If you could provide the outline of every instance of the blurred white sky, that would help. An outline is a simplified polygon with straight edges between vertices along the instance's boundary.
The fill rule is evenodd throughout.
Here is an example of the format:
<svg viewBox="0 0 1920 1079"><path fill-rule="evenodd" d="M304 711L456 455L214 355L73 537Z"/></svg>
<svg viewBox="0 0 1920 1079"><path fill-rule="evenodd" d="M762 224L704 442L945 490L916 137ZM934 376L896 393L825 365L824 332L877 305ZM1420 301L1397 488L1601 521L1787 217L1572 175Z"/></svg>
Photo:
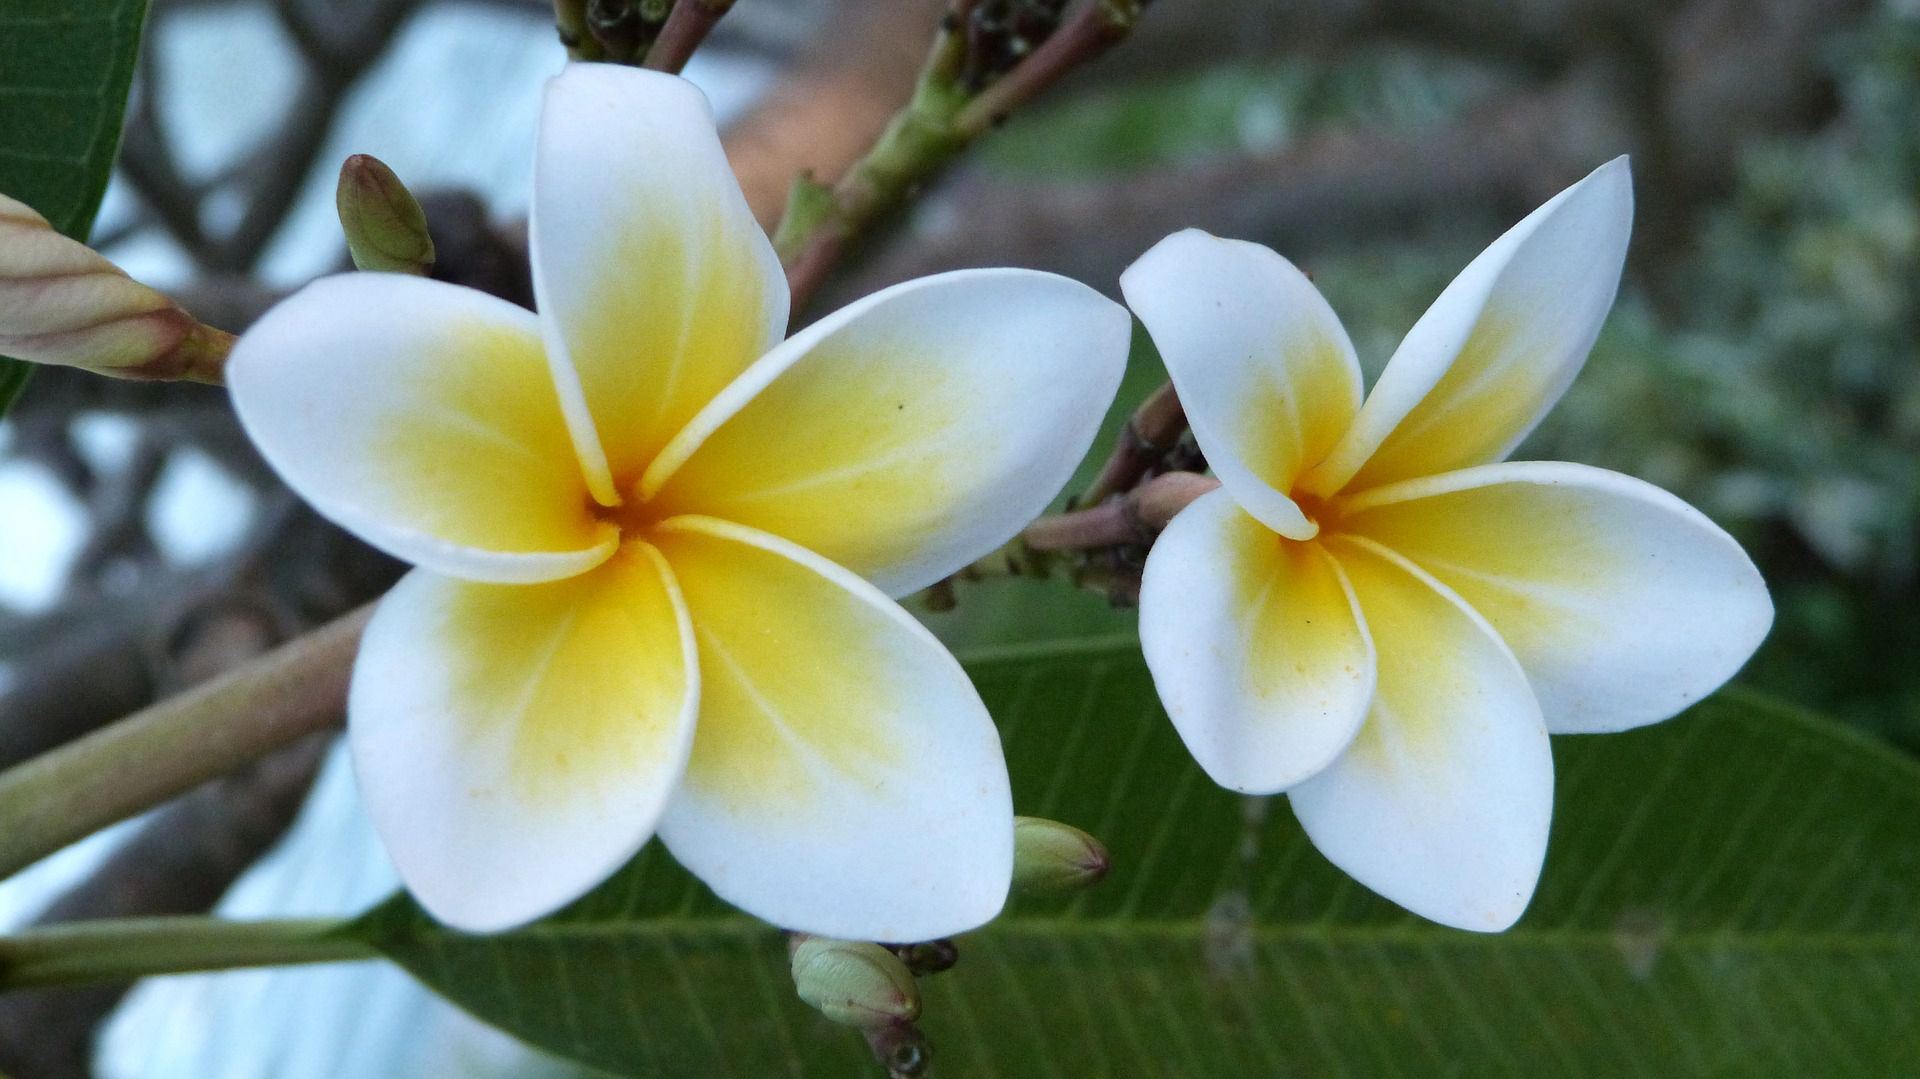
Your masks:
<svg viewBox="0 0 1920 1079"><path fill-rule="evenodd" d="M414 1076L539 1076L571 1073L445 1005L397 970L376 963L161 979L140 987L104 1032L99 1073L106 1079L397 1079ZM332 267L342 248L332 204L334 169L351 152L373 153L417 189L457 186L481 191L502 218L525 213L533 130L542 82L564 62L547 19L445 3L415 18L391 53L355 91L339 127L262 266L269 281L292 286ZM183 169L195 177L215 172L269 130L294 88L290 53L271 15L259 5L196 8L168 19L161 42L167 79L163 106ZM219 912L235 918L354 914L393 890L395 877L360 811L346 759L336 752L289 839L236 885ZM0 605L38 611L57 600L62 575L83 537L84 511L39 465L0 461ZM167 466L150 524L165 556L181 565L215 558L243 535L252 507L245 489L204 456L176 453ZM0 927L18 925L86 872L126 833L126 825L62 853L0 886ZM746 63L702 60L688 71L708 91L723 119L745 106L766 76ZM164 238L146 236L113 251L130 273L164 287L184 279L189 266ZM81 429L82 452L102 466L126 457L134 434L122 420L91 416ZM116 182L101 215L102 229L127 219L133 204ZM0 423L0 447L11 438Z"/></svg>

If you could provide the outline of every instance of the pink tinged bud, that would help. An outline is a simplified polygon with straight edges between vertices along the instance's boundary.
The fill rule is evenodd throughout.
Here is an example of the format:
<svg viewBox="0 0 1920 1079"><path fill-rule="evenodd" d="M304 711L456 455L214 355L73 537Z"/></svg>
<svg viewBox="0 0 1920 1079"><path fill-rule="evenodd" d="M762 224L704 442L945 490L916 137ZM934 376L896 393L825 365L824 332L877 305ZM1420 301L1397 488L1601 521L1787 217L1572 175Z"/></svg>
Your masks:
<svg viewBox="0 0 1920 1079"><path fill-rule="evenodd" d="M1088 888L1102 880L1110 868L1110 856L1103 844L1083 830L1042 818L1016 817L1013 889L1018 894L1042 896L1062 896Z"/></svg>
<svg viewBox="0 0 1920 1079"><path fill-rule="evenodd" d="M920 1000L913 975L896 955L877 944L808 936L799 938L791 953L791 969L799 997L835 1023L864 1028L914 1020L920 1014Z"/></svg>
<svg viewBox="0 0 1920 1079"><path fill-rule="evenodd" d="M57 233L43 217L24 204L0 194L0 354L31 362L78 367L117 377L219 381L220 366L233 339L222 332L202 325L162 294L138 282L89 247Z"/></svg>

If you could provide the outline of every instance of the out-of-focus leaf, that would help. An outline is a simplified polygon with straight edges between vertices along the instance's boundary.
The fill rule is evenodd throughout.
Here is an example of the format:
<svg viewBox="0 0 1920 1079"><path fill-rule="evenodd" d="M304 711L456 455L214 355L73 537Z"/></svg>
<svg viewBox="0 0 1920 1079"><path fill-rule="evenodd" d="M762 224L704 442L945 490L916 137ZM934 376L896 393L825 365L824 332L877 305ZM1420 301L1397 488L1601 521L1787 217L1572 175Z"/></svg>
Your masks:
<svg viewBox="0 0 1920 1079"><path fill-rule="evenodd" d="M1407 917L1334 871L1310 848L1281 801L1240 799L1211 785L1190 762L1158 707L1132 642L1004 650L970 665L1005 734L1019 811L1081 825L1109 844L1115 869L1103 886L1067 901L1020 903L987 929L962 939L956 968L923 980L924 1017L939 1075L1002 1077L1340 1075L1894 1074L1913 1065L1920 1030L1920 768L1839 727L1740 693L1726 693L1668 724L1622 735L1557 740L1561 784L1545 881L1527 917L1509 934L1480 937ZM795 1000L779 933L725 908L655 846L601 889L548 922L488 939L450 934L398 897L366 916L354 930L462 1007L539 1045L621 1074L647 1076L875 1075L861 1040Z"/></svg>
<svg viewBox="0 0 1920 1079"><path fill-rule="evenodd" d="M124 111L147 6L146 0L7 0L0 8L0 192L31 206L61 232L78 240L86 237L106 187L119 142ZM0 415L4 415L25 384L31 369L16 361L0 358Z"/></svg>

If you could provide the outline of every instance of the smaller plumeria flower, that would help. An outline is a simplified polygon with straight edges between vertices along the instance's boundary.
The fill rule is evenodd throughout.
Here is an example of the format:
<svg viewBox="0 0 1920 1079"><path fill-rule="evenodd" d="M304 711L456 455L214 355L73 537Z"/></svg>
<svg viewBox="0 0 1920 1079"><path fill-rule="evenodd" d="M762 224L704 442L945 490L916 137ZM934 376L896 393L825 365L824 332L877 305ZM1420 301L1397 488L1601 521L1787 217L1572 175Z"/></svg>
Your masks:
<svg viewBox="0 0 1920 1079"><path fill-rule="evenodd" d="M956 660L893 599L939 580L1004 542L1050 502L1087 448L1124 369L1131 323L1122 307L1060 276L1017 270L968 271L915 280L861 300L782 342L790 305L783 271L728 168L704 97L673 75L577 64L550 83L538 132L529 236L539 315L472 290L410 276L367 272L322 279L277 306L237 342L227 374L242 423L282 478L332 520L417 567L378 606L357 659L348 706L349 739L365 802L402 879L430 913L459 928L496 931L546 914L603 880L654 836L722 898L778 926L852 940L925 940L969 930L998 913L1012 879L1014 826L1006 768L994 723Z"/></svg>
<svg viewBox="0 0 1920 1079"><path fill-rule="evenodd" d="M1669 718L1729 679L1758 647L1773 619L1765 584L1735 540L1673 495L1627 476L1582 465L1504 460L1558 399L1584 361L1618 289L1633 206L1625 158L1600 168L1525 218L1472 262L1413 327L1364 401L1354 348L1332 310L1300 270L1267 248L1187 230L1163 240L1125 272L1122 290L1161 351L1201 449L1222 486L1183 509L1156 542L1146 563L1140 603L1142 648L1169 716L1201 767L1222 786L1254 794L1286 793L1308 837L1329 860L1371 889L1429 920L1486 932L1510 927L1531 900L1544 858L1554 794L1548 733L1614 732Z"/></svg>

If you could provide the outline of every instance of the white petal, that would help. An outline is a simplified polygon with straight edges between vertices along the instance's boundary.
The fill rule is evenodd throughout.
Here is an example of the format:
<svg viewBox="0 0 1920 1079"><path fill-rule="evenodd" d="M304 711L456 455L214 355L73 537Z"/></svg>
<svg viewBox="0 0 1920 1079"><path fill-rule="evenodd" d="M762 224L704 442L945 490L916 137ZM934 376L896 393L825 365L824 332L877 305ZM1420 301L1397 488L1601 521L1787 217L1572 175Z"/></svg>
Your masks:
<svg viewBox="0 0 1920 1079"><path fill-rule="evenodd" d="M661 454L641 486L661 516L702 513L764 530L802 545L899 596L929 585L1001 545L1045 509L1085 454L1124 372L1131 326L1124 310L1083 285L1053 275L1011 268L948 273L897 285L830 315L776 349L719 397Z"/></svg>
<svg viewBox="0 0 1920 1079"><path fill-rule="evenodd" d="M1502 931L1519 918L1533 894L1544 857L1552 808L1553 771L1548 737L1533 695L1516 661L1485 622L1436 582L1367 541L1340 537L1329 544L1349 576L1376 645L1379 679L1371 711L1354 744L1324 771L1288 792L1294 811L1312 842L1331 862L1382 896L1431 921L1475 931Z"/></svg>
<svg viewBox="0 0 1920 1079"><path fill-rule="evenodd" d="M349 741L367 808L404 882L431 914L458 929L493 932L538 918L578 897L628 861L651 836L690 750L700 679L684 607L664 560L646 544L628 544L601 568L567 581L527 586L476 585L415 571L382 602L369 626L353 676L349 705Z"/></svg>
<svg viewBox="0 0 1920 1079"><path fill-rule="evenodd" d="M931 939L975 928L997 914L1008 891L1012 869L1012 801L997 731L964 672L943 646L897 605L849 572L782 540L710 518L675 518L654 532L683 587L699 640L704 689L696 742L686 777L661 826L661 836L675 856L723 898L757 917L790 929L852 939L902 941Z"/></svg>
<svg viewBox="0 0 1920 1079"><path fill-rule="evenodd" d="M1342 527L1368 536L1413 560L1452 588L1495 627L1526 669L1550 728L1557 733L1616 731L1668 718L1708 694L1736 673L1764 639L1774 613L1765 584L1739 544L1705 517L1669 493L1620 473L1566 463L1528 462L1484 466L1369 491L1345 506Z"/></svg>
<svg viewBox="0 0 1920 1079"><path fill-rule="evenodd" d="M1614 159L1550 200L1495 241L1456 278L1415 325L1394 354L1341 445L1303 481L1305 489L1325 496L1343 487L1357 489L1504 459L1552 407L1581 368L1612 304L1622 270L1631 227L1633 197L1627 159Z"/></svg>
<svg viewBox="0 0 1920 1079"><path fill-rule="evenodd" d="M538 134L530 228L534 284L563 398L598 498L610 504L627 495L654 454L707 401L783 336L789 310L786 279L770 243L753 218L718 141L710 108L700 91L679 77L604 64L572 64L548 86Z"/></svg>
<svg viewBox="0 0 1920 1079"><path fill-rule="evenodd" d="M1360 408L1361 382L1355 351L1337 317L1310 281L1288 261L1265 247L1189 229L1164 239L1125 271L1120 284L1129 304L1145 324L1165 362L1197 440L1212 469L1243 507L1280 534L1301 540L1313 536L1317 527L1287 495L1299 475L1331 451Z"/></svg>
<svg viewBox="0 0 1920 1079"><path fill-rule="evenodd" d="M474 290L409 276L365 273L320 279L271 309L236 343L225 373L240 420L259 449L285 482L323 514L395 557L464 579L503 582L546 581L585 571L608 557L616 544L615 529L590 514L586 483L573 453L532 313Z"/></svg>
<svg viewBox="0 0 1920 1079"><path fill-rule="evenodd" d="M1140 600L1140 642L1163 704L1190 751L1214 781L1239 792L1266 794L1282 791L1319 771L1347 747L1360 727L1373 693L1374 659L1371 643L1337 563L1315 542L1285 542L1239 508L1225 489L1206 494L1182 511L1155 542L1146 565Z"/></svg>

